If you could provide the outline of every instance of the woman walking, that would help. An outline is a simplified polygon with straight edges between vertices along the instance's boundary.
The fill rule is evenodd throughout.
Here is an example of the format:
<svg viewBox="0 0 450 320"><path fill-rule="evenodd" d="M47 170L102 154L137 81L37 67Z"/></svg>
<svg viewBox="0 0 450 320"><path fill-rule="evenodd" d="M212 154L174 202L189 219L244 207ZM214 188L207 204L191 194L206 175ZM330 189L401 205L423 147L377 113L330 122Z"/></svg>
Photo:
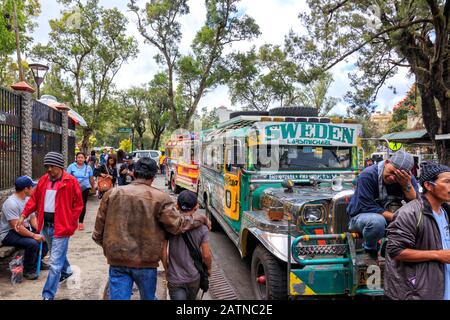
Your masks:
<svg viewBox="0 0 450 320"><path fill-rule="evenodd" d="M107 179L111 181L109 188L114 186L116 182L117 176L116 160L116 156L112 154L113 155L109 155L107 161L106 165L101 166L97 168L99 176L100 177ZM105 189L101 190L99 185L99 196L98 194L99 199L101 199L103 195L107 190ZM100 181L99 184L100 186Z"/></svg>
<svg viewBox="0 0 450 320"><path fill-rule="evenodd" d="M93 170L97 169L96 168L97 163L97 159L95 150L93 150L92 149L91 154L88 159L88 163L89 165L92 169Z"/></svg>
<svg viewBox="0 0 450 320"><path fill-rule="evenodd" d="M84 204L81 214L79 218L79 223L78 230L84 230L84 219L86 212L86 207L89 194L91 189L95 193L95 188L92 168L86 163L86 155L79 151L76 155L76 162L72 163L67 169L67 172L72 175L77 179L81 189L82 193L83 204Z"/></svg>
<svg viewBox="0 0 450 320"><path fill-rule="evenodd" d="M117 153L117 163L116 167L117 171L118 185L121 186L126 184L126 179L125 181L123 174L122 176L121 171L120 169L124 163L125 157L126 156L125 152L121 149L119 149Z"/></svg>

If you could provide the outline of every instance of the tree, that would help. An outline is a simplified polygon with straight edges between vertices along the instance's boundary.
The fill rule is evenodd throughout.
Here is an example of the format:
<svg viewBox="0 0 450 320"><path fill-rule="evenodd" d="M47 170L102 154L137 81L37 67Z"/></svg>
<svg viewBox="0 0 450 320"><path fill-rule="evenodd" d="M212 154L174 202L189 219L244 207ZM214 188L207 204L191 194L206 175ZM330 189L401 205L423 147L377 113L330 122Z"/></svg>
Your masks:
<svg viewBox="0 0 450 320"><path fill-rule="evenodd" d="M257 53L254 47L248 53L234 53L230 55L230 63L228 69L229 75L227 83L230 89L231 99L232 103L241 103L245 109L266 110L273 105L279 107L300 105L317 108L321 115L326 115L337 103L338 99L327 96L328 90L333 81L332 76L328 73L322 74L317 80L307 83L299 72L296 64L288 60L286 51L279 46L275 46L266 44L260 47Z"/></svg>
<svg viewBox="0 0 450 320"><path fill-rule="evenodd" d="M32 38L28 35L32 33L37 24L32 20L40 14L40 0L5 0L0 3L0 85L5 86L11 85L19 79L18 75L19 69L22 75L24 71L29 71L27 62L22 59L22 51L27 50L30 43L32 42ZM21 56L20 65L10 57L14 53ZM15 31L17 21L17 34ZM16 40L16 34L18 38Z"/></svg>
<svg viewBox="0 0 450 320"><path fill-rule="evenodd" d="M117 8L107 9L100 7L97 0L88 0L84 2L80 0L58 0L66 6L74 5L80 21L74 26L72 22L74 12L64 12L59 20L50 21L51 31L49 35L50 40L47 45L36 45L33 50L35 56L50 62L54 68L60 69L62 78L59 82L69 105L84 117L88 125L83 130L82 150L87 151L90 136L100 128L113 112L110 108L111 104L111 94L114 88L113 81L124 62L137 55L137 44L134 38L127 36L126 28L127 20L123 14L119 12Z"/></svg>
<svg viewBox="0 0 450 320"><path fill-rule="evenodd" d="M167 94L169 84L169 80L166 73L160 73L155 75L152 81L150 82L148 92L148 98L147 111L150 131L153 137L151 147L153 149L158 149L161 141L161 137L164 132L169 126L170 120L173 115L169 107L170 103L170 100Z"/></svg>
<svg viewBox="0 0 450 320"><path fill-rule="evenodd" d="M148 115L149 94L147 89L142 87L133 87L120 94L120 101L122 102L120 108L123 112L123 117L126 123L132 126L137 134L137 140L136 144L142 151L144 148L144 144L143 137L146 130L146 122Z"/></svg>
<svg viewBox="0 0 450 320"><path fill-rule="evenodd" d="M419 93L422 99L422 113L425 126L443 163L450 164L450 140L435 141L435 134L448 133L450 128L450 81L449 30L450 0L416 0L394 1L380 0L375 2L366 0L357 1L341 0L307 0L309 10L299 16L307 31L307 35L298 35L292 32L287 36L286 43L290 58L295 61L303 74L310 79L315 79L322 73L329 70L339 63L353 57L357 58L356 69L351 75L354 91L347 94L347 100L359 107L370 107L376 99L379 89L401 68L405 67L415 76Z"/></svg>
<svg viewBox="0 0 450 320"><path fill-rule="evenodd" d="M398 103L393 107L393 114L392 119L388 125L388 133L404 131L407 128L408 116L417 116L421 110L417 104L417 94L416 85L413 85L405 97Z"/></svg>
<svg viewBox="0 0 450 320"><path fill-rule="evenodd" d="M148 43L156 47L159 52L155 60L166 68L168 83L167 89L168 105L172 113L172 121L175 127L187 128L194 114L201 99L209 89L213 89L217 85L222 82L225 76L224 49L232 43L250 39L259 34L259 29L253 19L245 15L239 15L236 5L240 0L205 0L207 12L205 25L198 32L192 44L192 53L182 57L179 50L179 43L181 39L180 25L179 21L180 17L189 13L189 7L186 0L155 0L146 4L145 9L140 10L135 0L130 0L129 8L138 16L138 30ZM177 92L183 96L183 103L177 105ZM175 80L179 81L178 86L175 86Z"/></svg>
<svg viewBox="0 0 450 320"><path fill-rule="evenodd" d="M318 79L307 84L303 88L300 92L298 100L304 106L312 107L316 108L319 112L319 116L326 116L339 101L339 98L331 97L327 96L329 88L333 82L332 75L328 73L323 73L325 74L320 75Z"/></svg>

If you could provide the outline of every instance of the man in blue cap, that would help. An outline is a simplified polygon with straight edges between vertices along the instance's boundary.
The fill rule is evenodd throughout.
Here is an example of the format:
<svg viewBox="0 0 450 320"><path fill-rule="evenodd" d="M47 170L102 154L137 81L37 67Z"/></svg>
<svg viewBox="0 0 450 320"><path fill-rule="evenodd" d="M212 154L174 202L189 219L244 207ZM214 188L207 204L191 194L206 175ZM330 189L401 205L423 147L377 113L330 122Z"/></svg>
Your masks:
<svg viewBox="0 0 450 320"><path fill-rule="evenodd" d="M2 213L0 217L0 240L3 245L12 246L25 249L24 260L24 278L31 280L39 278L36 272L38 259L40 242L44 242L44 237L34 231L37 229L37 220L34 214L23 223L16 232L15 226L23 210L37 183L27 176L21 176L16 179L15 184L15 193L10 196L4 203L2 207ZM43 244L42 256L45 256L48 251L46 243ZM41 261L41 269L48 269L48 265Z"/></svg>

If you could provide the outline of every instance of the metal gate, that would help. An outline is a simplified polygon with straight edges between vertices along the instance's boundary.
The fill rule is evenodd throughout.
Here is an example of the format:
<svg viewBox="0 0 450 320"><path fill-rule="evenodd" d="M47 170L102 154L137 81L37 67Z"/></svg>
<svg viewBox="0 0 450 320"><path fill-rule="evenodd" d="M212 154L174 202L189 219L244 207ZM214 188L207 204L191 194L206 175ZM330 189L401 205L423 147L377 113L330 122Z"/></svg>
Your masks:
<svg viewBox="0 0 450 320"><path fill-rule="evenodd" d="M13 187L16 177L20 176L21 160L21 144L20 140L21 134L21 111L22 99L20 95L17 95L6 89L0 87L0 190L8 189Z"/></svg>
<svg viewBox="0 0 450 320"><path fill-rule="evenodd" d="M33 123L32 146L32 157L33 161L32 168L32 174L34 179L38 179L45 174L45 169L43 163L44 157L49 151L62 152L62 117L61 113L38 101L33 101Z"/></svg>

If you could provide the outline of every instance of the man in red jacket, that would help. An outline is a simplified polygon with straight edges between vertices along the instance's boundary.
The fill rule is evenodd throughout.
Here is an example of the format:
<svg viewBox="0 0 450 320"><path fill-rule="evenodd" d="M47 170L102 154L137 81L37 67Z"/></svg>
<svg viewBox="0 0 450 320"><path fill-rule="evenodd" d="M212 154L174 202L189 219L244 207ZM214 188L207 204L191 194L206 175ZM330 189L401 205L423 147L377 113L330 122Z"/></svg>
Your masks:
<svg viewBox="0 0 450 320"><path fill-rule="evenodd" d="M79 217L83 208L83 203L81 191L79 184L76 178L65 172L63 155L56 152L49 152L44 159L44 164L47 170L47 174L41 177L35 190L26 205L16 225L16 229L21 225L23 220L27 218L32 212L37 212L38 224L38 228L37 232L42 232L48 244L51 251L50 258L50 270L42 294L44 300L50 300L54 299L59 284L72 275L67 257L68 244L70 236L72 236L77 228Z"/></svg>

